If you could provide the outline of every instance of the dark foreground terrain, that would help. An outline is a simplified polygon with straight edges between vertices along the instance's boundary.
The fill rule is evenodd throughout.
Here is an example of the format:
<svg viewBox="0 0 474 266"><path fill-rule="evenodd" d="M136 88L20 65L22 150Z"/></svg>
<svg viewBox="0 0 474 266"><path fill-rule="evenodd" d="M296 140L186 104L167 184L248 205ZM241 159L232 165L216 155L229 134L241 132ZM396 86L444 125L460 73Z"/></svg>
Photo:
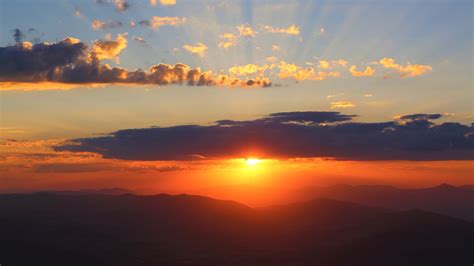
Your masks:
<svg viewBox="0 0 474 266"><path fill-rule="evenodd" d="M116 265L318 265L474 265L474 224L465 220L419 210L394 211L339 201L322 199L288 205L254 209L229 201L221 201L199 196L177 195L136 196L131 194L117 195L95 195L39 193L19 195L0 195L0 262L1 266L28 265Z"/></svg>

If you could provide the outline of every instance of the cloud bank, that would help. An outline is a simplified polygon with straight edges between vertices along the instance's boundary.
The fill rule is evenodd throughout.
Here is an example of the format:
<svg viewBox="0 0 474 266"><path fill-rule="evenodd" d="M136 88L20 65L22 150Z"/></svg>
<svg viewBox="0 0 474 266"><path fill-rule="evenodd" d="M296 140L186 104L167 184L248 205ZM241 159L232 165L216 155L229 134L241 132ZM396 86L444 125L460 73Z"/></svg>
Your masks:
<svg viewBox="0 0 474 266"><path fill-rule="evenodd" d="M0 87L4 89L15 89L15 84L23 86L24 84L41 89L44 84L52 85L57 84L69 85L132 84L139 84L143 85L152 84L158 85L179 84L203 86L211 86L215 85L249 87L266 87L271 86L271 81L265 78L247 79L242 79L221 74L215 74L210 71L203 71L199 68L192 68L184 64L179 63L174 65L162 64L153 65L146 71L140 69L134 70L128 70L124 68L110 66L100 61L106 59L113 59L117 61L120 53L127 45L126 34L118 35L115 40L110 37L104 40L95 41L91 47L77 39L69 37L56 43L42 43L34 44L27 42L23 42L10 46L0 47Z"/></svg>
<svg viewBox="0 0 474 266"><path fill-rule="evenodd" d="M250 157L287 159L296 158L326 157L343 160L474 160L474 127L455 123L434 124L431 120L442 116L438 114L420 114L404 116L402 120L368 123L352 122L355 116L342 114L338 112L287 112L285 113L274 113L260 119L246 121L224 120L216 121L214 125L205 126L191 125L122 130L114 132L107 136L71 140L68 144L55 146L55 151L90 152L99 154L106 158L146 161L153 160L180 160L242 158Z"/></svg>

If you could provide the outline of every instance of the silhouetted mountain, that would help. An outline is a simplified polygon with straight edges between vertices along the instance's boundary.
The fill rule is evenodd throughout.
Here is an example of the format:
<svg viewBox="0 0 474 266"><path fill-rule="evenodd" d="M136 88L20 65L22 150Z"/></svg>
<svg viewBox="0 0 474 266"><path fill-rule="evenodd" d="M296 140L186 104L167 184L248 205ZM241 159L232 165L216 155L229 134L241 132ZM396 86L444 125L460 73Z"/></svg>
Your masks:
<svg viewBox="0 0 474 266"><path fill-rule="evenodd" d="M474 191L473 186L468 186L457 187L447 184L442 184L433 188L411 189L403 189L390 186L375 186L377 185L365 186L337 185L328 187L307 187L297 192L297 200L306 200L314 198L327 198L357 203L365 205L381 207L398 210L407 210L415 208L472 221L474 221Z"/></svg>
<svg viewBox="0 0 474 266"><path fill-rule="evenodd" d="M104 195L117 195L130 194L134 194L134 192L130 190L119 188L106 188L102 189L91 189L71 190L65 190L47 191L43 191L38 193L48 193L64 195L91 195L95 194Z"/></svg>
<svg viewBox="0 0 474 266"><path fill-rule="evenodd" d="M0 262L5 265L202 265L471 265L473 258L474 224L466 221L421 211L392 212L387 210L338 201L321 199L295 204L253 209L235 202L212 199L200 196L180 195L174 196L163 194L154 196L120 195L61 195L48 193L0 195L0 236Z"/></svg>

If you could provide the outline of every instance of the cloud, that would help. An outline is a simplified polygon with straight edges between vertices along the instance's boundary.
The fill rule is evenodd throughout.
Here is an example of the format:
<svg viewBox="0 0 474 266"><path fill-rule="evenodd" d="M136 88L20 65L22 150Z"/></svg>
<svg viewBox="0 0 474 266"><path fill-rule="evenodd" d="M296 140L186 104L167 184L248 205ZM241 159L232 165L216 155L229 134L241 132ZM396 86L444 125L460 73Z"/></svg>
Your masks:
<svg viewBox="0 0 474 266"><path fill-rule="evenodd" d="M254 64L246 64L248 65L240 66L236 66L229 68L228 72L232 75L237 76L246 76L254 74L256 74L260 76L265 76L264 72L268 69L268 65L259 66Z"/></svg>
<svg viewBox="0 0 474 266"><path fill-rule="evenodd" d="M129 9L130 8L130 4L127 1L123 0L114 0L114 4L116 8L117 11L122 12L123 12Z"/></svg>
<svg viewBox="0 0 474 266"><path fill-rule="evenodd" d="M272 47L272 51L280 51L280 47L277 45L273 44Z"/></svg>
<svg viewBox="0 0 474 266"><path fill-rule="evenodd" d="M278 76L282 79L293 79L297 81L312 80L324 80L330 77L339 77L341 72L334 71L330 72L320 71L315 71L312 67L308 67L304 68L295 64L288 63L284 61L280 61L277 67L279 70Z"/></svg>
<svg viewBox="0 0 474 266"><path fill-rule="evenodd" d="M369 66L368 65L364 71L357 71L357 70L355 65L352 65L349 70L352 75L352 76L357 77L369 77L374 76L375 72L375 69Z"/></svg>
<svg viewBox="0 0 474 266"><path fill-rule="evenodd" d="M118 62L118 57L122 50L126 48L128 43L126 38L126 34L118 34L114 41L109 35L105 40L98 40L94 42L92 48L92 52L99 60L108 59L114 59Z"/></svg>
<svg viewBox="0 0 474 266"><path fill-rule="evenodd" d="M134 36L133 39L134 40L142 44L146 44L146 42L144 38L139 36Z"/></svg>
<svg viewBox="0 0 474 266"><path fill-rule="evenodd" d="M328 95L327 94L326 99L330 99L344 95L344 93L337 93L339 94Z"/></svg>
<svg viewBox="0 0 474 266"><path fill-rule="evenodd" d="M237 27L237 28L239 32L239 36L250 37L254 37L258 32L255 31L252 27L247 24L243 24L238 26Z"/></svg>
<svg viewBox="0 0 474 266"><path fill-rule="evenodd" d="M123 26L123 23L119 21L104 21L96 19L92 21L91 26L94 30L98 30L111 29L119 28Z"/></svg>
<svg viewBox="0 0 474 266"><path fill-rule="evenodd" d="M330 103L331 107L331 109L348 108L356 107L355 106L355 104L349 101L339 101L335 102L332 102Z"/></svg>
<svg viewBox="0 0 474 266"><path fill-rule="evenodd" d="M474 160L474 127L455 123L434 124L424 119L402 123L395 121L364 123L351 121L355 116L342 114L338 112L287 112L285 113L275 113L259 119L245 121L221 120L210 126L187 125L168 127L159 127L136 129L127 129L114 132L109 135L92 138L75 139L66 144L54 146L56 151L80 152L90 152L99 154L106 158L143 161L164 160L182 160L244 158L251 156L262 158L278 158L282 159L324 157L342 160Z"/></svg>
<svg viewBox="0 0 474 266"><path fill-rule="evenodd" d="M410 77L414 77L422 75L432 70L432 66L428 65L424 65L414 64L407 63L405 66L395 63L395 59L385 57L377 62L385 68L392 69L399 73L399 77L403 78Z"/></svg>
<svg viewBox="0 0 474 266"><path fill-rule="evenodd" d="M226 49L236 45L238 38L240 37L232 33L225 33L221 35L220 34L221 41L218 45L219 47L224 48Z"/></svg>
<svg viewBox="0 0 474 266"><path fill-rule="evenodd" d="M190 53L192 54L196 54L200 56L200 57L204 57L205 53L205 52L208 48L206 45L200 42L197 42L195 46L189 45L183 45L182 47Z"/></svg>
<svg viewBox="0 0 474 266"><path fill-rule="evenodd" d="M14 90L26 84L29 90L41 90L47 88L54 88L61 89L74 88L79 85L86 86L98 86L106 84L122 84L145 85L151 84L158 85L181 84L201 86L228 86L251 87L264 87L271 86L271 81L266 78L243 79L221 74L215 74L210 71L203 71L199 68L192 68L184 64L177 64L173 65L163 64L153 65L146 71L140 69L134 70L128 70L124 68L114 67L102 63L100 59L117 59L122 50L126 47L127 43L124 35L118 35L116 39L111 38L94 42L91 47L77 39L70 37L56 43L43 43L33 44L25 42L11 46L0 47L0 89L5 90Z"/></svg>
<svg viewBox="0 0 474 266"><path fill-rule="evenodd" d="M160 0L160 4L163 5L167 6L170 5L174 5L176 4L176 0Z"/></svg>
<svg viewBox="0 0 474 266"><path fill-rule="evenodd" d="M300 30L299 27L294 24L286 28L277 28L270 25L263 25L261 26L264 31L268 33L277 33L293 35L298 35L300 34Z"/></svg>
<svg viewBox="0 0 474 266"><path fill-rule="evenodd" d="M441 118L444 115L438 114L413 114L409 115L406 115L398 117L395 119L404 120L409 120L413 121L418 120L432 120Z"/></svg>
<svg viewBox="0 0 474 266"><path fill-rule="evenodd" d="M186 22L186 18L182 17L166 17L154 16L149 20L142 20L138 22L138 24L143 26L150 27L154 29L158 29L164 26L177 26Z"/></svg>
<svg viewBox="0 0 474 266"><path fill-rule="evenodd" d="M219 36L221 40L219 44L217 45L221 48L223 48L227 49L231 47L236 46L238 41L241 37L253 37L257 35L255 34L258 34L250 25L246 24L242 24L236 27L238 32L237 33L233 33L231 32L225 33Z"/></svg>
<svg viewBox="0 0 474 266"><path fill-rule="evenodd" d="M74 13L75 17L79 18L83 18L83 15L80 8L76 7L74 9Z"/></svg>
<svg viewBox="0 0 474 266"><path fill-rule="evenodd" d="M19 28L13 30L13 35L15 43L21 43L25 35L24 34Z"/></svg>

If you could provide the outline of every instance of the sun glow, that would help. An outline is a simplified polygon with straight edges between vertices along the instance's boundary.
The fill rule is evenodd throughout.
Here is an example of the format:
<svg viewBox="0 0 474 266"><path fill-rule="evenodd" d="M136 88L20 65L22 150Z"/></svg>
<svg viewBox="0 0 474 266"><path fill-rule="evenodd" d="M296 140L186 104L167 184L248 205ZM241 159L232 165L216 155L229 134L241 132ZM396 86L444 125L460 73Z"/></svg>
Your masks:
<svg viewBox="0 0 474 266"><path fill-rule="evenodd" d="M249 166L253 166L261 162L261 160L256 158L248 158L245 160L247 165Z"/></svg>

